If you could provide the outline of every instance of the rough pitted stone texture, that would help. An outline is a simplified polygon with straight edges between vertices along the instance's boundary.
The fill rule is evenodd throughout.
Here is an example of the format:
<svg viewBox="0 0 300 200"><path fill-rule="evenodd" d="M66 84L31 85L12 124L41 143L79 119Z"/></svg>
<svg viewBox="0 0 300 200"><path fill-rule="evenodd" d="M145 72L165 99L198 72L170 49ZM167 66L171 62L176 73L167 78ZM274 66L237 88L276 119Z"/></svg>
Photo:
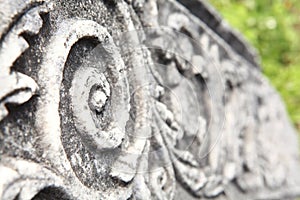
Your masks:
<svg viewBox="0 0 300 200"><path fill-rule="evenodd" d="M197 0L92 0L70 1L48 0L1 0L0 6L0 199L217 199L294 199L300 195L300 183L297 135L290 123L281 99L261 73L256 52L244 41L240 35L231 29L207 3Z"/></svg>

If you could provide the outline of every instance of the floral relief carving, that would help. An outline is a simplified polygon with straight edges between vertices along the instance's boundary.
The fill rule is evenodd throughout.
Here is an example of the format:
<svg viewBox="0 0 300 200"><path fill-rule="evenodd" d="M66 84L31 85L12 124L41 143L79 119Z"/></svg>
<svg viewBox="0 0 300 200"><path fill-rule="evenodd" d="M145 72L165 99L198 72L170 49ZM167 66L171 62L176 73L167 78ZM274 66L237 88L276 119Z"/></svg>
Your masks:
<svg viewBox="0 0 300 200"><path fill-rule="evenodd" d="M0 76L1 80L0 95L0 199L203 199L278 199L296 197L299 191L298 182L297 146L294 133L288 121L280 99L256 67L250 63L201 19L190 12L191 8L175 0L123 1L52 1L32 0L12 2L5 0L0 3L0 9L7 8L7 12L0 12ZM280 140L284 135L291 148L285 148L286 143ZM271 151L272 144L278 145L278 150ZM210 10L198 0L196 4ZM278 105L274 111L273 104Z"/></svg>

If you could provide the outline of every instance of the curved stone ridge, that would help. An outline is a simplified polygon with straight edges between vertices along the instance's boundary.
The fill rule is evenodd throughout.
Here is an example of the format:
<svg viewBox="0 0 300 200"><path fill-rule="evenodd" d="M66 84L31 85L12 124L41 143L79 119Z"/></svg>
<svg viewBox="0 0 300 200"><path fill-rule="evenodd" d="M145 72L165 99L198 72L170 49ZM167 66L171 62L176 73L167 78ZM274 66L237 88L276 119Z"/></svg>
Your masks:
<svg viewBox="0 0 300 200"><path fill-rule="evenodd" d="M0 2L0 68L1 72L0 101L0 199L291 199L300 195L299 157L296 132L290 125L283 105L278 95L259 71L254 52L238 37L234 38L243 48L243 52L237 52L238 47L218 32L220 27L213 26L212 22L218 18L204 2L193 0L195 7L186 1L163 0L91 1L87 0L77 1L40 0L12 1L5 0ZM197 6L213 17L212 21L197 12ZM225 33L234 33L227 29Z"/></svg>

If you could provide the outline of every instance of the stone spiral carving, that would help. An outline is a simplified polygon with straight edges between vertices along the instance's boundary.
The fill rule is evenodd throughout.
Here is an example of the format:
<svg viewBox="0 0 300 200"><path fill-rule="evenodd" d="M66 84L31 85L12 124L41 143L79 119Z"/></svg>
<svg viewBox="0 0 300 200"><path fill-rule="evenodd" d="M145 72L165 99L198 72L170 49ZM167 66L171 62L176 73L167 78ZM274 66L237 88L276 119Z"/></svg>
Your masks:
<svg viewBox="0 0 300 200"><path fill-rule="evenodd" d="M168 0L94 1L19 0L15 1L2 0L0 4L0 58L1 82L0 89L0 199L216 199L285 199L299 196L299 161L296 135L288 120L281 100L260 72L254 51L235 33L227 28L210 6L199 0L181 1ZM208 21L203 14L195 12L195 6L212 18ZM218 22L213 27L211 22Z"/></svg>

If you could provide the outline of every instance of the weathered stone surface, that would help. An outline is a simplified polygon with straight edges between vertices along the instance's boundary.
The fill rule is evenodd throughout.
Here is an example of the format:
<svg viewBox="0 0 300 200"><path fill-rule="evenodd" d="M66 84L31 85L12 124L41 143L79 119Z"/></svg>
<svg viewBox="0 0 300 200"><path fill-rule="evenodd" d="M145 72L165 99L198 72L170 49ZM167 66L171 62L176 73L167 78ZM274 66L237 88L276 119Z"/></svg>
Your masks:
<svg viewBox="0 0 300 200"><path fill-rule="evenodd" d="M225 199L293 199L300 195L300 181L297 136L288 119L281 99L261 73L255 51L236 33L230 29L210 6L199 0L128 0L94 1L90 0L74 1L42 0L1 0L0 6L0 199Z"/></svg>

